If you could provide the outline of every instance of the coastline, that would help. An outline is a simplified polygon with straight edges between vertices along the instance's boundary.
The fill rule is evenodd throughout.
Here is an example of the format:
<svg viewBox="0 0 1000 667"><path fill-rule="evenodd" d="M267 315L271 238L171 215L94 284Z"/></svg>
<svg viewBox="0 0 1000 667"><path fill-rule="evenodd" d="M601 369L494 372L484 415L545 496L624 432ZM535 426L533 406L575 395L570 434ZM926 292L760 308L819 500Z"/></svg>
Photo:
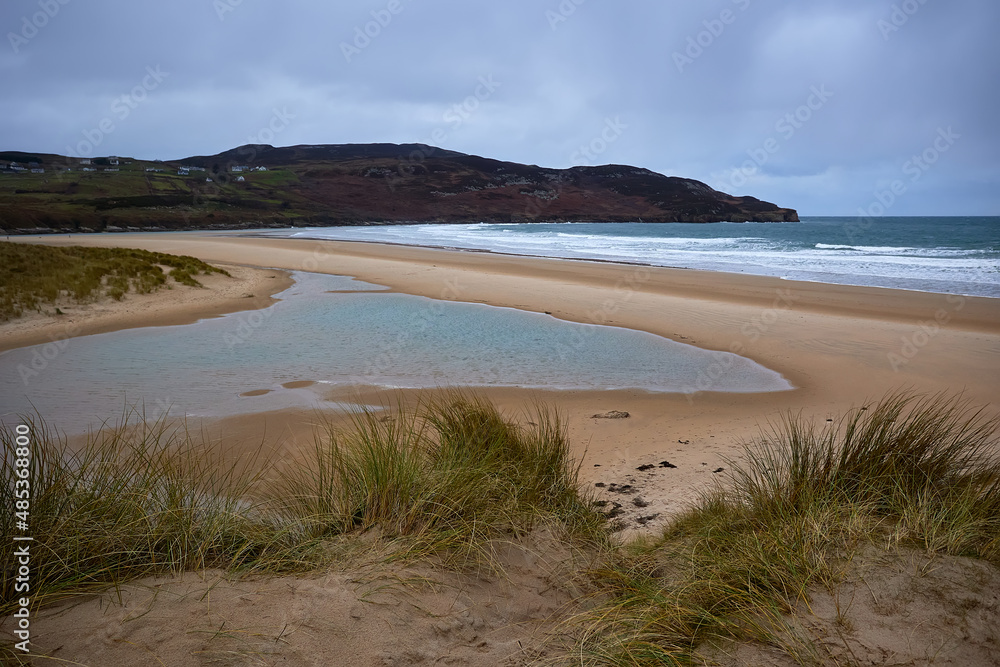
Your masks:
<svg viewBox="0 0 1000 667"><path fill-rule="evenodd" d="M294 282L288 272L219 262L232 276L206 275L196 277L203 287L191 287L171 281L169 289L163 288L149 294L127 293L120 302L106 297L92 303L58 304L65 314L60 316L33 312L0 324L0 353L17 348L75 337L135 328L189 324L205 318L215 317L234 312L264 308L275 302L274 295L290 287Z"/></svg>
<svg viewBox="0 0 1000 667"><path fill-rule="evenodd" d="M196 233L23 237L19 240L42 243L128 246L195 256L205 261L345 275L410 294L549 313L564 320L631 328L707 349L732 351L783 374L797 389L765 394L713 393L709 375L698 394L653 394L635 391L564 391L475 388L503 409L516 414L537 400L557 408L567 425L585 483L633 483L652 504L644 512L666 515L679 509L720 476L712 473L740 455L742 444L792 412L822 424L887 393L905 388L924 393L961 392L974 405L989 405L1000 387L995 359L1000 358L1000 301L995 299L793 281L758 276L575 260L549 259L371 243L268 238ZM299 444L307 441L316 417L307 411L290 410L220 419L211 428L234 439L255 434L266 424L268 434L282 433ZM395 399L416 400L428 391L382 391L366 389L333 391L330 399L377 404ZM678 468L638 472L637 466L667 460ZM594 419L612 409L631 413L628 419ZM49 342L41 333L35 342Z"/></svg>
<svg viewBox="0 0 1000 667"><path fill-rule="evenodd" d="M251 236L395 244L506 255L627 264L773 277L785 280L1000 298L1000 282L987 257L999 258L988 246L999 218L984 217L975 225L967 218L953 218L963 223L963 232L947 239L940 237L939 226L952 218L890 218L876 230L852 217L816 217L803 219L803 224L729 223L710 225L563 222L528 225L479 224L453 225L422 223L410 234L403 225L316 228L247 230L241 234Z"/></svg>

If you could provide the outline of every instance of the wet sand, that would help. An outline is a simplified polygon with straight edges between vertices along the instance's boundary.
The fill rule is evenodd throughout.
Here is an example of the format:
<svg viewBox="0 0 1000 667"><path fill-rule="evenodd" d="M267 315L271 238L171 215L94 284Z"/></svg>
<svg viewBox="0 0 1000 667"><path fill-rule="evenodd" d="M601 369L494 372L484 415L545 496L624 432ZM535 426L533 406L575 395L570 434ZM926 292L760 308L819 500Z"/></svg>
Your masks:
<svg viewBox="0 0 1000 667"><path fill-rule="evenodd" d="M989 404L1000 391L1000 300L794 281L748 275L364 243L244 237L231 233L170 233L18 238L30 242L130 247L192 255L208 262L347 275L412 294L545 312L567 320L634 328L707 349L733 351L783 374L797 389L764 394L725 394L711 391L726 368L707 368L696 393L686 395L625 391L554 391L483 388L480 392L511 413L521 413L537 400L557 408L581 457L583 479L629 511L625 517L631 529L655 527L720 475L726 457L738 458L743 442L791 412L823 423L889 392L905 388L920 392L962 392L974 404ZM220 420L208 426L236 444L242 438L256 447L264 430L277 450L294 449L309 441L318 416L309 411L288 410ZM413 402L424 392L388 392L362 388L336 391L328 398L372 403ZM234 302L189 304L185 291L166 295L172 318L228 312ZM150 314L124 314L113 327L148 325ZM39 329L16 338L18 345L47 341L52 332ZM613 410L629 412L627 419L594 418ZM627 494L607 491L631 484ZM659 516L641 525L635 520L653 515ZM298 378L302 384L319 378Z"/></svg>

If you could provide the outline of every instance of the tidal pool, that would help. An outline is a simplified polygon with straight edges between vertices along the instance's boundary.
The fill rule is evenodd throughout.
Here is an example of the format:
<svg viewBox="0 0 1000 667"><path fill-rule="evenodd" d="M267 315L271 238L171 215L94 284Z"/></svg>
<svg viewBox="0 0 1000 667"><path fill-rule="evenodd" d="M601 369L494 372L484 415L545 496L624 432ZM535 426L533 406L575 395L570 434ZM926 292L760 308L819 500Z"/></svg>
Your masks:
<svg viewBox="0 0 1000 667"><path fill-rule="evenodd" d="M277 296L281 301L263 310L236 313L188 325L135 329L75 338L55 344L16 349L0 354L0 419L9 425L20 414L37 411L47 420L69 431L85 430L87 426L120 416L125 404L144 406L147 416L218 416L297 406L333 406L322 399L325 388L372 385L385 387L504 386L556 389L638 389L654 392L691 392L702 390L743 393L781 391L794 388L780 374L745 358L726 352L713 352L631 329L566 322L548 315L482 305L377 291L384 288L343 277L299 272L294 286Z"/></svg>

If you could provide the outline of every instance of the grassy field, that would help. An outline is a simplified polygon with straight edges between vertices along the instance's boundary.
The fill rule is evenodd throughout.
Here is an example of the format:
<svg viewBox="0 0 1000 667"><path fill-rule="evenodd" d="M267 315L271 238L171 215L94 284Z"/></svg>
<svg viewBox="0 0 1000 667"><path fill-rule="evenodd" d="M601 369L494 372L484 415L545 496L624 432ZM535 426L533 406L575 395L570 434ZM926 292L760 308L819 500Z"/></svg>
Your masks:
<svg viewBox="0 0 1000 667"><path fill-rule="evenodd" d="M60 298L83 304L106 295L119 301L127 292L148 293L169 285L168 277L181 284L200 286L195 276L213 273L228 273L194 258L135 249L110 248L58 247L0 242L0 322L17 317L30 310L40 311L45 303L54 306ZM168 275L162 267L170 269Z"/></svg>
<svg viewBox="0 0 1000 667"><path fill-rule="evenodd" d="M564 621L565 662L580 665L704 665L705 651L724 642L762 645L787 657L791 664L861 664L828 662L788 619L814 589L837 587L860 559L889 557L905 548L933 555L965 556L1000 566L1000 464L995 457L997 425L957 399L899 394L860 408L823 430L793 419L749 446L747 464L735 466L730 479L676 519L657 537L619 545L607 521L580 488L564 430L556 414L542 407L522 426L477 398L459 394L413 411L360 411L347 431L326 428L318 435L312 455L277 466L265 461L222 466L218 453L197 447L185 431L135 420L92 436L86 448L73 453L41 423L27 421L32 434L26 447L31 516L34 607L113 586L146 575L212 567L239 573L317 572L361 550L380 560L433 559L450 567L490 564L489 541L524 534L538 526L555 527L561 539L590 552L596 566L584 575L591 591ZM14 516L0 513L0 615L13 612ZM17 434L7 430L1 435L6 452L16 452ZM4 506L15 507L14 486L1 488ZM4 458L4 479L15 480L14 460Z"/></svg>
<svg viewBox="0 0 1000 667"><path fill-rule="evenodd" d="M37 228L76 232L137 229L175 229L210 226L214 224L238 225L243 221L253 220L259 225L287 220L315 213L320 210L314 203L290 190L300 182L299 176L290 170L277 168L270 171L245 174L245 182L238 182L233 174L212 174L212 182L207 182L208 174L202 170L183 176L177 174L175 168L159 163L138 160L119 166L119 172L83 172L75 163L70 171L64 171L66 165L48 169L45 174L0 173L0 229ZM145 172L146 168L164 169L160 172Z"/></svg>

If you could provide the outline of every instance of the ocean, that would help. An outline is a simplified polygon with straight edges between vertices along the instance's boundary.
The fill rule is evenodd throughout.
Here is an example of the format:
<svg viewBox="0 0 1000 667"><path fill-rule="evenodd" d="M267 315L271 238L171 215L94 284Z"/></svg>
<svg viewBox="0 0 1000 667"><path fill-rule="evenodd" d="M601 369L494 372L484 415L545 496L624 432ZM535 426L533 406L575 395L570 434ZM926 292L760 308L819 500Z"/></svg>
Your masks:
<svg viewBox="0 0 1000 667"><path fill-rule="evenodd" d="M617 223L427 224L314 228L262 232L270 236L349 240L477 250L522 255L621 262L760 275L826 283L870 286L1000 298L1000 217L808 217L797 223Z"/></svg>

